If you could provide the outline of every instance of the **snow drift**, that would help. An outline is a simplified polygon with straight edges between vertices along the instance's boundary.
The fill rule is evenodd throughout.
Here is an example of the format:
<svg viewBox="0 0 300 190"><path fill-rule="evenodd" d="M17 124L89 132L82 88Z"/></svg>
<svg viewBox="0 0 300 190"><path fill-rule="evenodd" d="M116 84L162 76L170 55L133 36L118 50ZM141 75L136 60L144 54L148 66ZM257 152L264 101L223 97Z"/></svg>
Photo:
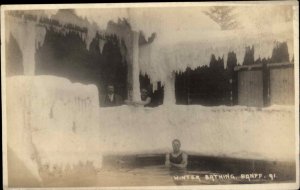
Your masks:
<svg viewBox="0 0 300 190"><path fill-rule="evenodd" d="M295 139L294 112L293 107L286 107L282 108L277 106L265 109L250 108L238 106L232 107L221 106L215 107L205 107L198 105L183 106L177 105L172 106L161 106L157 108L139 108L123 106L118 108L101 108L99 113L101 136L101 149L108 153L159 153L166 152L171 150L171 143L173 139L177 138L181 140L183 150L197 154L216 156L224 157L223 156L239 158L293 161L295 157Z"/></svg>
<svg viewBox="0 0 300 190"><path fill-rule="evenodd" d="M95 85L91 85L73 84L69 81L63 78L48 76L20 76L16 77L7 78L7 124L8 146L14 154L18 156L21 160L38 179L39 177L39 169L47 165L51 171L53 166L72 166L80 162L84 163L88 161L92 161L95 167L101 167L101 158L97 145L99 144L98 140L99 132L97 128L98 106L98 91Z"/></svg>

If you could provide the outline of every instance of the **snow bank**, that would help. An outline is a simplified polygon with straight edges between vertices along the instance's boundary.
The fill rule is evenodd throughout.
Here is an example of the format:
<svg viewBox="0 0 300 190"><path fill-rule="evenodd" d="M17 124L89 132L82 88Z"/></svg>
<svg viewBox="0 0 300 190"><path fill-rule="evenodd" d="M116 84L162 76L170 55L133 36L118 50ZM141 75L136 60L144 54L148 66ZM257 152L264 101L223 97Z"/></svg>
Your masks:
<svg viewBox="0 0 300 190"><path fill-rule="evenodd" d="M294 107L280 107L261 109L237 106L238 107L228 107L224 106L214 107L205 107L197 105L193 106L183 106L176 105L172 106L161 106L157 108L148 108L150 109L123 106L118 108L100 108L99 118L101 134L101 149L107 153L154 153L171 151L171 141L176 138L181 140L183 150L199 154L217 156L224 156L240 158L276 160L294 160L295 156L295 140Z"/></svg>
<svg viewBox="0 0 300 190"><path fill-rule="evenodd" d="M20 76L16 77L7 78L7 117L8 145L12 150L30 169L34 173L38 176L37 169L45 165L50 166L50 171L52 166L66 166L67 164L71 166L80 162L93 161L95 167L101 167L101 157L98 146L99 142L98 136L100 131L97 129L98 123L98 91L96 86L92 85L73 84L69 81L63 78L48 76Z"/></svg>

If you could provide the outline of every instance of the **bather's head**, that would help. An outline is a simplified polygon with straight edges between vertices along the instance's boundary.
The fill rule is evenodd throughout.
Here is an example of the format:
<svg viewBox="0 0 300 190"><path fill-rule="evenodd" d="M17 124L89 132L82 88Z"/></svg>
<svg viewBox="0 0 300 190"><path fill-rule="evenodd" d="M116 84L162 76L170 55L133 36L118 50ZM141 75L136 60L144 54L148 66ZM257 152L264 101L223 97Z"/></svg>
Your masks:
<svg viewBox="0 0 300 190"><path fill-rule="evenodd" d="M114 86L112 85L108 85L107 88L107 93L111 95L112 94L114 94Z"/></svg>
<svg viewBox="0 0 300 190"><path fill-rule="evenodd" d="M178 139L174 139L172 142L173 152L176 153L180 151L181 143Z"/></svg>
<svg viewBox="0 0 300 190"><path fill-rule="evenodd" d="M142 90L141 88L141 98L142 100L146 100L147 96L148 98L148 93L147 89L143 88Z"/></svg>

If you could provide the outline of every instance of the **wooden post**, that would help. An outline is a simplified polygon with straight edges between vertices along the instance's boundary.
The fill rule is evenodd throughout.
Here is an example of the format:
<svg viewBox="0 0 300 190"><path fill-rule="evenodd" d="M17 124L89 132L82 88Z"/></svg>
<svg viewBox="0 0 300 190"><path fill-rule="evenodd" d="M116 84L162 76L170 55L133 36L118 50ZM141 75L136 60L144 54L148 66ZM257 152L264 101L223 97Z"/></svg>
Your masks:
<svg viewBox="0 0 300 190"><path fill-rule="evenodd" d="M173 72L168 75L170 76L167 76L164 87L164 97L163 104L166 105L174 105L176 104L175 91L175 72Z"/></svg>
<svg viewBox="0 0 300 190"><path fill-rule="evenodd" d="M140 101L141 99L140 88L139 73L140 75L139 62L139 33L134 31L133 34L133 68L132 66L133 72L133 92L133 101Z"/></svg>
<svg viewBox="0 0 300 190"><path fill-rule="evenodd" d="M128 56L129 59L128 66L127 84L128 88L128 100L133 101L140 101L141 99L140 91L139 72L139 61L138 63L139 55L139 42L138 44L139 37L139 33L135 31L134 31L130 34L132 35L131 42L129 47Z"/></svg>
<svg viewBox="0 0 300 190"><path fill-rule="evenodd" d="M269 106L270 102L270 71L266 63L265 62L262 66L263 83L263 105L264 107Z"/></svg>

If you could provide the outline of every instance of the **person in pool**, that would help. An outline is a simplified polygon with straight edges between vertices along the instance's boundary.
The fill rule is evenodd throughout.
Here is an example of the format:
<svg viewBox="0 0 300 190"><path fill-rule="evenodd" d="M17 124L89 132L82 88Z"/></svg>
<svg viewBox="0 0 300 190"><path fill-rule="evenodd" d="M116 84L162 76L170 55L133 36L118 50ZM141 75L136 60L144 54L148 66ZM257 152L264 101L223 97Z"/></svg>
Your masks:
<svg viewBox="0 0 300 190"><path fill-rule="evenodd" d="M165 163L166 167L171 168L169 169L177 171L176 170L180 171L181 170L185 170L187 166L188 162L188 155L180 150L181 144L181 142L177 139L176 139L172 141L173 152L171 153L167 153L166 155L166 159Z"/></svg>

